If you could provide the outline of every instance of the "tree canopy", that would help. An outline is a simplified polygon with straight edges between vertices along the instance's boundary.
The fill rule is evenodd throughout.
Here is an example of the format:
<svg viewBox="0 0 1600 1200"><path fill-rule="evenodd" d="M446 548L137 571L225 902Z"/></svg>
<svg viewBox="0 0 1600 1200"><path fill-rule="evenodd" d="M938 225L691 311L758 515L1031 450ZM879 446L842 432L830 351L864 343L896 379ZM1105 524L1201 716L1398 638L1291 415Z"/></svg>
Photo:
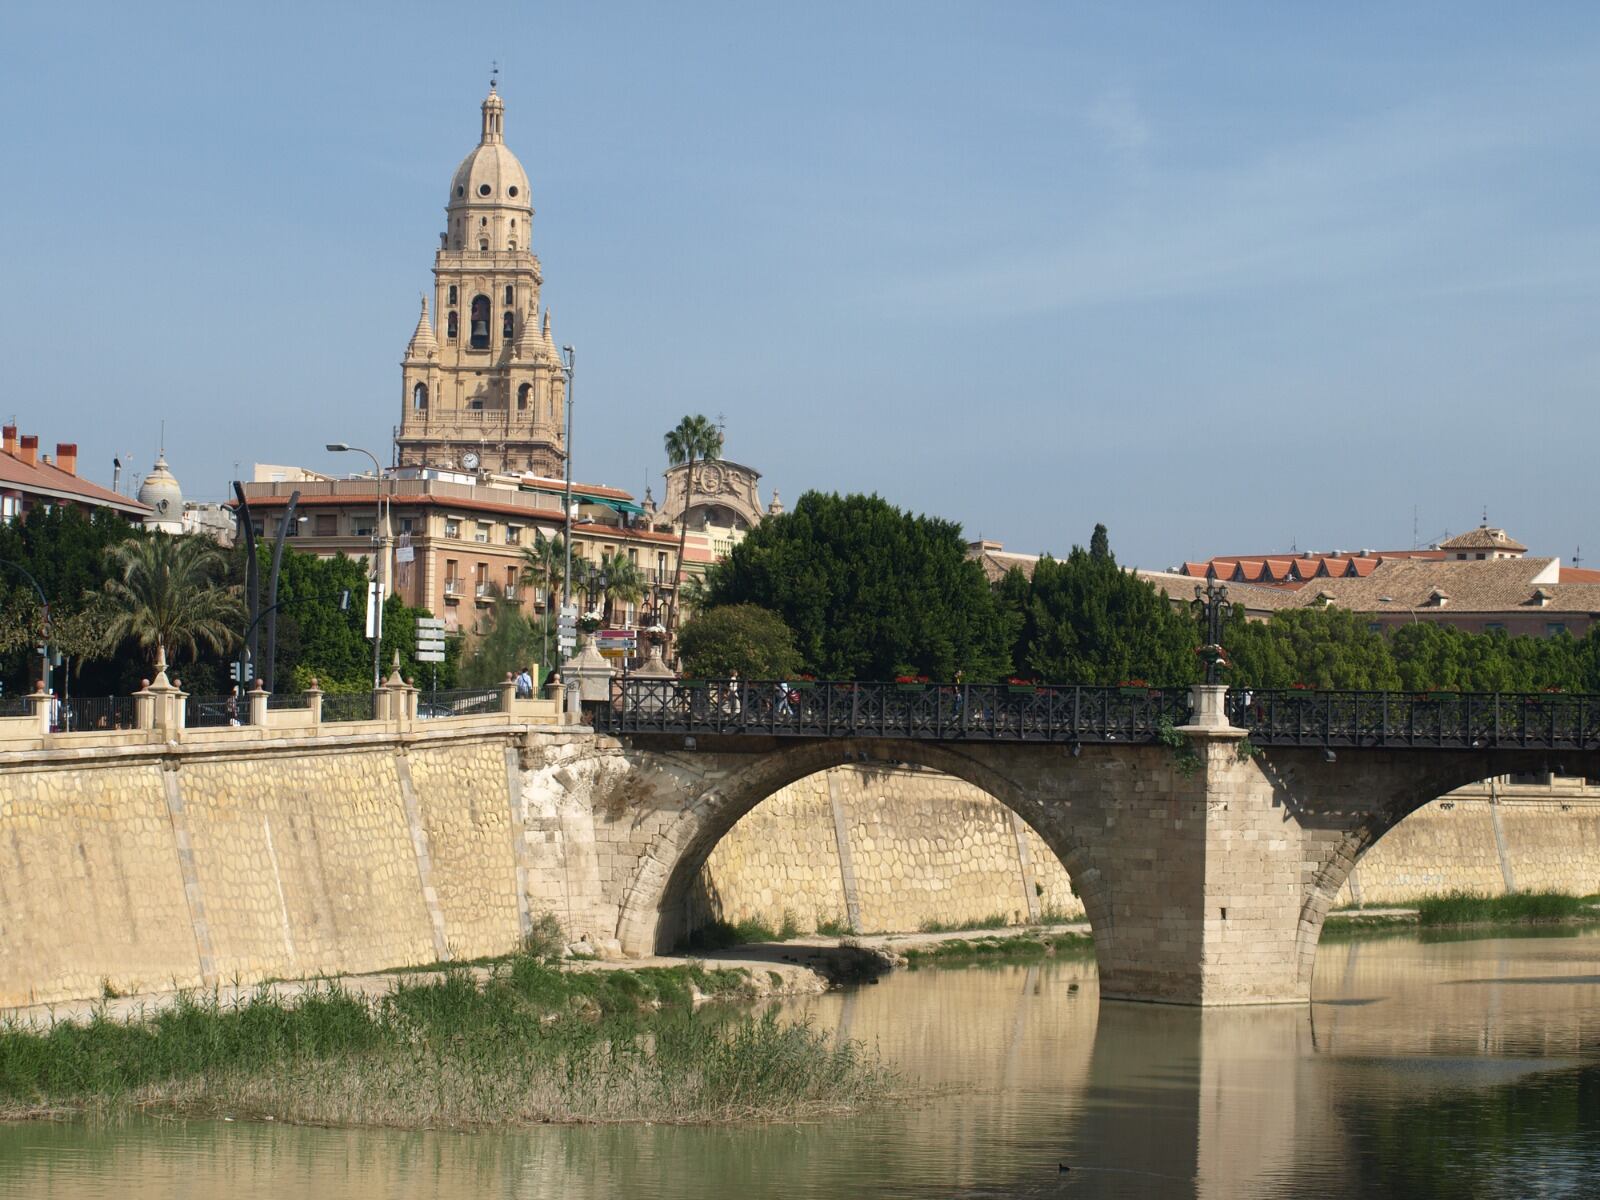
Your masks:
<svg viewBox="0 0 1600 1200"><path fill-rule="evenodd" d="M801 658L795 646L794 633L775 612L748 603L714 607L697 612L683 627L678 646L688 674L705 678L726 678L736 673L745 680L776 680L790 678L801 671Z"/></svg>
<svg viewBox="0 0 1600 1200"><path fill-rule="evenodd" d="M145 537L127 539L108 548L107 554L114 573L103 586L112 615L105 632L108 647L129 639L137 643L154 660L163 648L171 662L183 655L193 660L203 648L219 654L229 650L241 633L245 613L237 594L220 582L227 569L227 557L214 541L205 538L175 536L158 532Z"/></svg>
<svg viewBox="0 0 1600 1200"><path fill-rule="evenodd" d="M754 604L776 613L793 630L804 667L823 678L885 680L907 668L934 678L951 679L959 669L972 681L993 680L1009 672L1011 628L978 564L969 558L957 523L903 512L878 497L806 492L790 512L762 521L707 578L708 605Z"/></svg>
<svg viewBox="0 0 1600 1200"><path fill-rule="evenodd" d="M1090 550L1075 546L1063 561L1046 556L1037 561L1030 579L1014 568L999 589L1007 608L1016 615L1016 637L1013 654L1020 675L1051 683L1113 684L1133 679L1164 686L1187 684L1198 678L1197 627L1189 612L1175 610L1166 596L1116 563L1104 525L1096 525Z"/></svg>

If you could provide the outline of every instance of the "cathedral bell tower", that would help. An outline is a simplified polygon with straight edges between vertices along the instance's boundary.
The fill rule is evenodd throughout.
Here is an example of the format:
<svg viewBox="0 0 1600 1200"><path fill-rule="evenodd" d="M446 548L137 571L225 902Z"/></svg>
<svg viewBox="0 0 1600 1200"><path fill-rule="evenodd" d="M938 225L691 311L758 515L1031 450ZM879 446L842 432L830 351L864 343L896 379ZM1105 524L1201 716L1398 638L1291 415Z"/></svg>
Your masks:
<svg viewBox="0 0 1600 1200"><path fill-rule="evenodd" d="M446 224L434 262L435 290L431 311L427 297L403 360L403 411L398 440L399 466L560 476L563 462L562 409L566 382L552 334L550 311L540 309L541 266L530 245L533 210L526 171L504 143L504 105L493 83L483 104L480 141L453 173L446 210Z"/></svg>

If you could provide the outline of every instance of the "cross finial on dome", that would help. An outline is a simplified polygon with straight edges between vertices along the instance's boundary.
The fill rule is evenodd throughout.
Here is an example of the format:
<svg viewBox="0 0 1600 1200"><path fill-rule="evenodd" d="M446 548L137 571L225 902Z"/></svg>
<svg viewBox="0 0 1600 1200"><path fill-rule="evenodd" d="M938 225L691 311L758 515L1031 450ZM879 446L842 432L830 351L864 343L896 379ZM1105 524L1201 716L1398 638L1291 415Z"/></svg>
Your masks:
<svg viewBox="0 0 1600 1200"><path fill-rule="evenodd" d="M492 60L491 77L490 89L492 93L497 88L498 72L498 65L497 60Z"/></svg>

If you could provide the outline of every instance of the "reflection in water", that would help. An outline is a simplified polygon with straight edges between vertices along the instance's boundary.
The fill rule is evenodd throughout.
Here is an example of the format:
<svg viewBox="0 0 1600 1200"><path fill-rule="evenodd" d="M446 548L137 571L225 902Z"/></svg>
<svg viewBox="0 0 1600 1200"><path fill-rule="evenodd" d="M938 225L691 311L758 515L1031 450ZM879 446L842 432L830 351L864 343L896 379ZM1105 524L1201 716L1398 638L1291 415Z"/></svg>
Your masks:
<svg viewBox="0 0 1600 1200"><path fill-rule="evenodd" d="M808 1197L904 1196L1249 1197L1582 1196L1600 1174L1600 984L1593 973L1600 937L1421 942L1401 938L1324 946L1312 1005L1211 1011L1098 1002L1092 964L1073 962L903 973L874 986L791 1004L786 1010L867 1043L916 1083L916 1097L876 1113L797 1126L551 1128L470 1134L302 1129L260 1124L136 1121L100 1129L71 1124L0 1127L0 1196L282 1200L295 1196L393 1198Z"/></svg>

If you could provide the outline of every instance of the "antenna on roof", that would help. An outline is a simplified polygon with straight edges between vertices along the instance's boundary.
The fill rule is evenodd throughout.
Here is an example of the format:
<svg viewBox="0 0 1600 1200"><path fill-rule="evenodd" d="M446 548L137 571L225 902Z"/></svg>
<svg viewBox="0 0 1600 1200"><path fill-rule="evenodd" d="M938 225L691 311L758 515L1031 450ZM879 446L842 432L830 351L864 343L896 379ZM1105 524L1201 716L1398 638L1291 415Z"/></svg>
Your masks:
<svg viewBox="0 0 1600 1200"><path fill-rule="evenodd" d="M1411 549L1416 550L1420 548L1419 535L1419 525L1418 506L1414 504L1413 509L1413 537Z"/></svg>
<svg viewBox="0 0 1600 1200"><path fill-rule="evenodd" d="M1580 566L1582 561L1581 556L1581 545L1576 547L1574 553L1572 561L1574 567Z"/></svg>

